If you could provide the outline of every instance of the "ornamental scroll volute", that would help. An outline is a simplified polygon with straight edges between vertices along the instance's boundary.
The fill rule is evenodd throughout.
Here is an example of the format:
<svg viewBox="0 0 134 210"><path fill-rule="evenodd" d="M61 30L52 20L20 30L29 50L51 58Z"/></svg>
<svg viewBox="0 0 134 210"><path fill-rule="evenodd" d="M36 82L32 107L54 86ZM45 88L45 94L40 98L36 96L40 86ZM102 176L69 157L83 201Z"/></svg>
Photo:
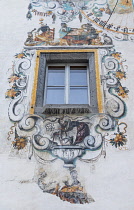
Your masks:
<svg viewBox="0 0 134 210"><path fill-rule="evenodd" d="M104 113L88 113L80 114L82 113L63 115L50 115L46 116L42 114L43 117L33 114L30 115L28 109L28 95L27 88L29 84L29 76L28 72L30 69L33 55L27 51L23 54L24 58L17 59L14 74L8 79L14 82L13 83L12 89L7 92L7 98L13 91L12 100L9 106L9 117L14 123L9 133L10 135L14 128L15 134L14 140L12 144L13 149L19 152L27 147L29 151L28 157L31 159L33 155L36 158L38 167L41 163L42 169L38 171L38 185L44 192L48 192L57 196L64 200L75 203L87 203L95 201L84 193L83 188L77 178L78 162L79 161L92 164L98 160L102 156L106 157L106 146L109 143L119 148L123 146L127 141L125 133L127 125L124 122L118 123L119 119L125 115L126 111L125 98L127 95L128 90L122 86L121 79L126 77L125 69L123 67L124 60L121 57L120 53L116 52L113 48L108 48L100 50L101 70L101 83L100 85L103 90L103 96L102 101L104 101ZM50 179L47 184L46 180L50 176L52 180L52 172L48 176L46 168L43 170L43 166L47 167L49 165L50 169L55 160L57 165L64 166L59 170L65 171L63 179L64 183L61 184L61 180L57 180L57 176L52 183ZM111 140L106 140L106 136L109 136L117 127L117 133L113 133L115 137ZM65 179L67 171L69 172L68 179L73 181L71 185ZM121 126L125 126L124 131L121 131ZM26 61L28 65L24 65Z"/></svg>
<svg viewBox="0 0 134 210"><path fill-rule="evenodd" d="M126 71L122 70L123 66L123 61L119 53L112 48L107 48L104 50L100 50L101 57L102 67L101 71L103 72L102 79L103 94L104 104L104 113L95 113L87 114L84 118L81 113L76 116L72 115L63 115L46 117L42 118L37 115L28 115L28 112L26 110L25 98L27 98L27 89L28 77L27 70L30 69L32 58L31 54L26 51L23 58L17 60L15 68L15 75L11 77L17 76L17 79L14 80L13 86L17 87L19 91L17 95L15 95L9 106L9 118L14 122L18 122L17 130L25 133L23 134L29 138L25 141L30 143L32 150L40 152L47 152L56 158L63 160L65 167L75 167L75 163L77 158L81 158L87 153L98 150L102 154L104 143L105 145L105 132L108 131L113 130L116 126L117 119L122 118L126 111L125 101L119 96L123 96L127 95L127 92L121 84L121 80L124 74L125 78L125 72Z"/></svg>
<svg viewBox="0 0 134 210"><path fill-rule="evenodd" d="M105 112L109 115L114 119L118 119L124 116L126 109L125 103L123 99L127 97L128 90L127 89L127 88L122 87L121 80L124 76L125 79L125 71L123 67L123 62L126 62L121 58L120 54L113 49L106 51L105 55L102 58L102 67L104 72L105 72L103 76L102 75L102 80L104 91L104 98Z"/></svg>
<svg viewBox="0 0 134 210"><path fill-rule="evenodd" d="M42 152L49 152L54 158L58 158L64 161L64 167L71 168L75 167L75 163L77 158L81 158L87 151L98 151L102 152L104 143L102 134L101 129L106 129L106 130L110 129L113 125L112 120L106 116L101 115L101 119L96 115L88 117L68 116L70 115L62 116L50 117L43 119L36 115L26 115L23 119L19 124L19 129L27 131L30 131L31 129L35 129L31 139L32 146L37 157L38 152L38 160L43 158ZM94 129L94 123L97 123L95 127ZM41 152L41 157L39 153L39 152Z"/></svg>

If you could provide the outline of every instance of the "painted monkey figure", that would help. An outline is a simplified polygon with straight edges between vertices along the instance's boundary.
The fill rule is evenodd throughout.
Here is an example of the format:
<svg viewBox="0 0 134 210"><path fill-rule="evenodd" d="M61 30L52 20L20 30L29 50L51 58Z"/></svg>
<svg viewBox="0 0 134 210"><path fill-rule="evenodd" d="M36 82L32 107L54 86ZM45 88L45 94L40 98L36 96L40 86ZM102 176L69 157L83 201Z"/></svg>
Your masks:
<svg viewBox="0 0 134 210"><path fill-rule="evenodd" d="M110 38L112 37L110 37L106 34L105 33L102 35L104 40L104 45L112 45L113 43L112 39Z"/></svg>
<svg viewBox="0 0 134 210"><path fill-rule="evenodd" d="M82 122L78 122L77 127L77 133L75 141L75 144L79 143L83 141L85 137L90 135L90 131L88 125L86 123Z"/></svg>
<svg viewBox="0 0 134 210"><path fill-rule="evenodd" d="M89 126L84 122L72 121L69 119L64 121L64 120L59 119L58 122L60 124L61 128L61 140L63 135L64 134L64 132L67 137L67 132L71 131L72 130L76 127L77 128L77 132L75 140L73 144L76 144L82 142L86 136L90 135L90 133Z"/></svg>

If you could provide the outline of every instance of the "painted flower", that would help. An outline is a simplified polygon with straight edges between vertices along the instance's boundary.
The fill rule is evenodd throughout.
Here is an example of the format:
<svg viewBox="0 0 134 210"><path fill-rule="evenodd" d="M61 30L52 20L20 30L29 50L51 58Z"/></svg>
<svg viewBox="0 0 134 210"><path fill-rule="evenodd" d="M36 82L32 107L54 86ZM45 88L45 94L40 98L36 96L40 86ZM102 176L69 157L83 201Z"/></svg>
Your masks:
<svg viewBox="0 0 134 210"><path fill-rule="evenodd" d="M20 91L18 90L16 90L12 88L12 89L7 90L6 95L5 93L6 97L7 98L12 98L13 99L20 94Z"/></svg>
<svg viewBox="0 0 134 210"><path fill-rule="evenodd" d="M117 52L115 53L112 54L112 55L115 59L120 60L121 56L121 53Z"/></svg>
<svg viewBox="0 0 134 210"><path fill-rule="evenodd" d="M20 78L16 75L12 75L8 80L10 84L11 83L14 82Z"/></svg>
<svg viewBox="0 0 134 210"><path fill-rule="evenodd" d="M115 90L118 94L118 96L121 96L123 98L127 98L128 97L128 93L129 91L126 87L122 87L121 85L117 88L115 88Z"/></svg>
<svg viewBox="0 0 134 210"><path fill-rule="evenodd" d="M15 138L15 139L12 143L14 148L17 148L18 150L22 149L27 145L27 141L26 137L19 137Z"/></svg>
<svg viewBox="0 0 134 210"><path fill-rule="evenodd" d="M112 146L115 146L116 148L122 146L124 146L126 144L127 140L125 134L124 136L122 132L119 133L117 133L116 132L115 137L116 138L110 139L110 144L111 142Z"/></svg>
<svg viewBox="0 0 134 210"><path fill-rule="evenodd" d="M122 71L117 71L115 74L116 77L121 80L121 79L126 78L126 73Z"/></svg>
<svg viewBox="0 0 134 210"><path fill-rule="evenodd" d="M15 53L15 58L25 58L26 57L25 53L17 53L16 55Z"/></svg>

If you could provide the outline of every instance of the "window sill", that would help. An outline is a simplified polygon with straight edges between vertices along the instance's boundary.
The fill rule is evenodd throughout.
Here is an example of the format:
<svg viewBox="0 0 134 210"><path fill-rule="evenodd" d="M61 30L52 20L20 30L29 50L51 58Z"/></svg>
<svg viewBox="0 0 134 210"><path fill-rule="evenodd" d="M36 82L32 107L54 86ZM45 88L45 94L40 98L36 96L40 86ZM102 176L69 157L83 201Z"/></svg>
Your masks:
<svg viewBox="0 0 134 210"><path fill-rule="evenodd" d="M35 107L35 113L38 114L52 115L53 113L53 115L64 114L78 114L91 113L93 112L91 107L87 104L57 104L59 105L55 104L48 104L43 107Z"/></svg>

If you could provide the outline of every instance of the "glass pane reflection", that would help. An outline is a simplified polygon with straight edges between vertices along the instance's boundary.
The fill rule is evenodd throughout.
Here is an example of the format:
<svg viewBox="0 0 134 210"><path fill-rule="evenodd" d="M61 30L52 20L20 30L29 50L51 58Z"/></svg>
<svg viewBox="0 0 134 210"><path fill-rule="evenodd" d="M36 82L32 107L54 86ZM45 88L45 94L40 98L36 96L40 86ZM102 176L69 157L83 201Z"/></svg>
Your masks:
<svg viewBox="0 0 134 210"><path fill-rule="evenodd" d="M87 67L85 66L75 67L77 66L71 66L70 69L70 86L76 86L85 85L83 86L87 85Z"/></svg>
<svg viewBox="0 0 134 210"><path fill-rule="evenodd" d="M63 66L51 66L49 67L48 68L48 78L47 85L50 86L64 86L65 82L65 67Z"/></svg>
<svg viewBox="0 0 134 210"><path fill-rule="evenodd" d="M51 87L48 87L47 89L46 104L64 104L64 88L54 87L55 88Z"/></svg>

